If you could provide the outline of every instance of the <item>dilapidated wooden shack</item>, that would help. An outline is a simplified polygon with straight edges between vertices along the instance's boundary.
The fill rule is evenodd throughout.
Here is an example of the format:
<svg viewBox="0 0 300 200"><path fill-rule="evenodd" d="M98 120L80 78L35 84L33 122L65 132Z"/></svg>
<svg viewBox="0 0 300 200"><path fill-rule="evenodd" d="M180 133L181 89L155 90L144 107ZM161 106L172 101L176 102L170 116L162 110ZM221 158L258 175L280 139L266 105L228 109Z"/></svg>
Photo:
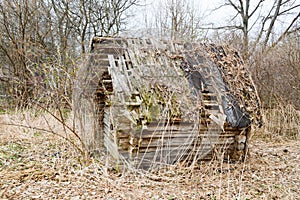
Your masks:
<svg viewBox="0 0 300 200"><path fill-rule="evenodd" d="M247 149L251 124L260 124L260 102L253 82L238 53L232 48L210 44L163 41L154 39L134 38L94 37L91 44L91 53L79 69L74 90L74 111L79 132L89 151L94 152L105 150L120 164L146 169L153 169L180 162L188 163L215 158L234 159L242 159Z"/></svg>

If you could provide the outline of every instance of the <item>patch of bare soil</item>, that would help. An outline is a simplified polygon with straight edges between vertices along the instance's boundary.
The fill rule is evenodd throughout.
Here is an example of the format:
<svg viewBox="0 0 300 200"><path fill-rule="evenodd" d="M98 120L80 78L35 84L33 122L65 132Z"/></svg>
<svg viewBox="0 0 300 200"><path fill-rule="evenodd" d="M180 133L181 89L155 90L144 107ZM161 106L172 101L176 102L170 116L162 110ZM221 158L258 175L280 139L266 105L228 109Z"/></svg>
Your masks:
<svg viewBox="0 0 300 200"><path fill-rule="evenodd" d="M54 135L32 129L27 129L20 127L1 125L0 126L0 199L105 199L109 200L122 199L294 199L300 199L300 140L279 142L265 142L255 139L250 150L250 155L245 162L233 163L214 161L204 163L191 167L175 166L157 173L147 173L135 170L117 171L110 167L108 159L104 157L87 161L83 160L78 152L65 141ZM18 123L26 121L26 116L22 120L11 121L10 116L0 116L0 122ZM44 121L33 118L32 123L36 125L45 125ZM53 129L58 127L53 125Z"/></svg>

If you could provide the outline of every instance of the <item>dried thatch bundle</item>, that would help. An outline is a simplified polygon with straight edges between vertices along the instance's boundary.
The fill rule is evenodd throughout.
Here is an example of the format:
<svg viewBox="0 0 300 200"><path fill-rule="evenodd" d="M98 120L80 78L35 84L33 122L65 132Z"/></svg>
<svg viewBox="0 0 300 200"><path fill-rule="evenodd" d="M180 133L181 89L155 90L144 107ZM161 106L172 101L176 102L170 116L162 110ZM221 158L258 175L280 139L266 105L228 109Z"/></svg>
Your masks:
<svg viewBox="0 0 300 200"><path fill-rule="evenodd" d="M224 155L233 158L239 158L241 153L246 153L250 126L253 119L259 119L259 100L254 85L237 52L229 48L219 47L212 45L185 43L178 43L171 41L158 41L151 39L107 38L95 37L92 43L92 52L87 63L79 69L77 85L74 91L74 107L83 139L91 151L100 150L104 147L118 160L135 166L149 169L181 161L194 162L200 159L210 159L216 156Z"/></svg>
<svg viewBox="0 0 300 200"><path fill-rule="evenodd" d="M216 46L211 44L205 49L209 52L208 54L213 60L219 68L222 75L223 79L226 84L228 88L230 93L234 96L243 112L247 112L252 122L256 125L260 127L262 124L262 116L260 112L261 106L260 99L259 99L255 85L251 77L250 72L246 69L242 60L237 51L227 46Z"/></svg>

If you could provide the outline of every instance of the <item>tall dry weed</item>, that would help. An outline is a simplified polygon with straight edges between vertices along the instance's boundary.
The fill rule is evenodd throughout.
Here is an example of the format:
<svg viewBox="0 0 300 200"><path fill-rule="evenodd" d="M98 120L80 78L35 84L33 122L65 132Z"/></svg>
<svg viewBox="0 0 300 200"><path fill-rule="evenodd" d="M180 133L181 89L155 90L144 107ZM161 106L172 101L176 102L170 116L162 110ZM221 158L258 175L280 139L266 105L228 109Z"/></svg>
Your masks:
<svg viewBox="0 0 300 200"><path fill-rule="evenodd" d="M297 110L294 105L289 104L285 105L281 103L275 108L264 109L264 125L261 133L269 139L299 139L300 137L300 110Z"/></svg>

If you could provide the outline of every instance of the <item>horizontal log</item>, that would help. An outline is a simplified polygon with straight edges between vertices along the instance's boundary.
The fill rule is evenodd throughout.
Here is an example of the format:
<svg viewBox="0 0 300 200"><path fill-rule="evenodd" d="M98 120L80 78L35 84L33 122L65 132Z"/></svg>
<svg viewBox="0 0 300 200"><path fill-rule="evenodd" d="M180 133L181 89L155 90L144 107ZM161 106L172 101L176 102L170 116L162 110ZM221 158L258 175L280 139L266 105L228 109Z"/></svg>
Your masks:
<svg viewBox="0 0 300 200"><path fill-rule="evenodd" d="M209 156L211 157L215 153L210 150L212 149L201 149L203 150L195 151L186 150L182 151L164 151L154 152L140 153L136 155L134 155L135 157L135 162L137 163L141 162L144 163L145 161L152 165L156 163L160 163L171 164L176 162L177 161L182 161L186 160L187 161L191 161L198 158L201 158Z"/></svg>
<svg viewBox="0 0 300 200"><path fill-rule="evenodd" d="M186 137L190 135L194 135L205 136L202 134L213 135L218 135L235 134L235 135L240 133L240 131L239 129L231 128L226 128L224 133L223 130L221 128L217 127L202 127L198 129L175 129L175 130L170 128L170 129L163 130L165 129L159 129L153 130L145 129L140 132L140 131L135 133L136 137L146 138L151 137L159 137L163 136L176 137Z"/></svg>
<svg viewBox="0 0 300 200"><path fill-rule="evenodd" d="M109 67L110 65L109 60L107 59L94 59L96 60L92 60L92 64L97 66L104 67Z"/></svg>
<svg viewBox="0 0 300 200"><path fill-rule="evenodd" d="M126 49L128 48L124 47L118 45L114 45L106 46L102 45L101 48L97 48L101 46L96 44L95 44L94 47L95 50L94 51L98 53L96 54L120 54L122 55L124 51L128 50Z"/></svg>
<svg viewBox="0 0 300 200"><path fill-rule="evenodd" d="M167 147L176 149L177 148L184 148L187 146L194 146L194 142L188 140L184 141L173 139L169 139L171 140L161 140L163 141L158 140L154 141L152 139L151 143L147 141L143 140L141 141L143 142L139 143L139 148L156 147ZM210 139L206 141L203 141L199 143L201 146L210 145L216 145L220 144L227 145L235 143L234 138L226 138L221 140L222 139L214 140Z"/></svg>
<svg viewBox="0 0 300 200"><path fill-rule="evenodd" d="M124 38L108 37L97 37L97 36L92 39L92 44L97 44L101 45L106 44L118 43L122 44L123 43L127 43L127 42Z"/></svg>
<svg viewBox="0 0 300 200"><path fill-rule="evenodd" d="M153 139L151 140L165 138L167 139L169 138L171 139L178 138L182 139L190 137L197 138L225 138L234 137L240 132L232 133L220 134L217 132L213 132L209 133L195 134L179 133L170 135L168 134L151 134L144 136L146 135L140 136L134 136L137 138L144 139L142 140ZM122 138L121 136L120 138Z"/></svg>
<svg viewBox="0 0 300 200"><path fill-rule="evenodd" d="M157 148L157 146L148 146L140 147L137 149L139 153L147 153L161 151L163 150L166 151L185 150L190 151L196 151L209 150L213 148L220 150L230 149L234 149L234 143L232 143L224 145L223 143L218 144L214 144L204 143L206 144L198 143L200 144L191 145L179 148L167 147L166 146Z"/></svg>
<svg viewBox="0 0 300 200"><path fill-rule="evenodd" d="M106 54L104 54L100 53L102 54L96 53L92 53L94 54L91 54L89 58L90 58L91 61L95 60L104 59L108 59L108 55Z"/></svg>

